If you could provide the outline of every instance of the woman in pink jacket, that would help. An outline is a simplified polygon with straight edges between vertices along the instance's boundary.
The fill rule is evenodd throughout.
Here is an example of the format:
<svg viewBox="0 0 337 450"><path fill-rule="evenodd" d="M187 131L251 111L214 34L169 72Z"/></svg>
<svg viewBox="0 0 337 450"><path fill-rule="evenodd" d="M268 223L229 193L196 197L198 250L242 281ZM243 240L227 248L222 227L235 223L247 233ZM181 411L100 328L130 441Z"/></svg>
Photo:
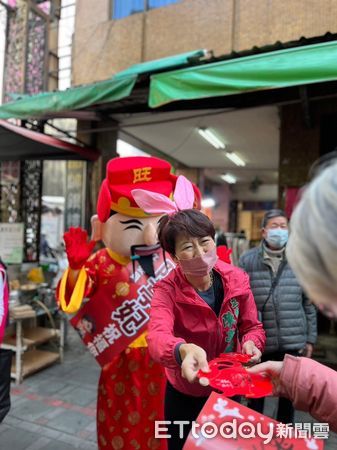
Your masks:
<svg viewBox="0 0 337 450"><path fill-rule="evenodd" d="M315 303L319 310L330 318L337 319L337 171L337 162L327 168L315 179L311 183L305 192L292 217L291 224L291 232L287 248L287 257L297 277L311 300ZM251 368L251 372L260 373L264 372L272 376L275 383L275 393L287 397L293 401L295 407L301 410L308 411L316 420L329 423L331 430L337 432L337 375L335 371L308 358L300 358L286 355L283 362L269 361Z"/></svg>
<svg viewBox="0 0 337 450"><path fill-rule="evenodd" d="M195 381L199 369L208 370L207 360L211 360L223 352L238 351L252 355L252 361L258 361L265 344L265 335L261 324L258 320L256 306L250 289L248 276L238 268L217 259L214 238L214 228L207 216L196 210L179 211L174 217L165 216L160 222L159 231L159 239L163 249L169 253L177 265L175 270L155 286L147 340L150 353L154 360L165 366L168 380L165 399L165 419L169 421L180 420L192 421L196 419L211 391L209 387L204 387ZM184 429L184 439L179 438L179 426L168 426L171 437L168 441L169 449L181 449L189 431L188 425Z"/></svg>
<svg viewBox="0 0 337 450"><path fill-rule="evenodd" d="M161 246L174 260L176 267L167 277L156 283L152 300L147 340L150 353L153 359L165 366L167 379L165 399L165 420L171 423L167 424L169 436L168 445L169 450L177 450L182 448L193 421L196 419L211 391L210 387L201 386L196 380L199 369L209 371L207 361L217 357L220 353L234 351L252 355L251 361L255 362L259 360L265 344L265 334L261 324L258 320L255 302L250 288L248 276L240 269L218 260L214 239L215 229L208 217L196 209L192 209L194 193L190 183L183 177L178 177L173 202L157 194L136 190L132 191L136 201L146 212L168 212L159 221L158 235ZM172 421L186 421L181 434L181 427Z"/></svg>

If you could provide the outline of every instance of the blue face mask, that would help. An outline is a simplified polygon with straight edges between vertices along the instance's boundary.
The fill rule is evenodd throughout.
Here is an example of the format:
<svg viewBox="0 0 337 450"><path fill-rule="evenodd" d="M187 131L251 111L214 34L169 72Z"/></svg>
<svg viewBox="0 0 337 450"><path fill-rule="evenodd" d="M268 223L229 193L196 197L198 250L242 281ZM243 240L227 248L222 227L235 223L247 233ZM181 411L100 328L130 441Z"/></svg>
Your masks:
<svg viewBox="0 0 337 450"><path fill-rule="evenodd" d="M271 246L279 249L283 247L287 243L288 239L288 234L289 236L288 230L284 229L277 228L275 229L271 229L267 230L267 235L266 239L267 243Z"/></svg>

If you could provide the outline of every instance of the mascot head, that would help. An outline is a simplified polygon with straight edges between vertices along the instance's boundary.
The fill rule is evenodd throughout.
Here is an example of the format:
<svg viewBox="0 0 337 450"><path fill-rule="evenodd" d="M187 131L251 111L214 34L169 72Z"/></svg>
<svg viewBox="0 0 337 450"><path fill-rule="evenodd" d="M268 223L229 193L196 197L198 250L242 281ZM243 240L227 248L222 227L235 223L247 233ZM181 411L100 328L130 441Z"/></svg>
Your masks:
<svg viewBox="0 0 337 450"><path fill-rule="evenodd" d="M99 193L97 207L97 214L92 219L93 239L102 241L108 249L121 257L130 257L133 261L138 261L147 274L152 275L152 254L160 249L157 237L157 224L161 215L147 214L138 206L133 197L132 190L137 189L143 189L161 194L171 198L173 194L177 177L171 173L171 167L168 162L154 157L127 157L123 158L114 158L108 162L106 170L106 177L103 181ZM197 204L200 204L200 191L194 186Z"/></svg>

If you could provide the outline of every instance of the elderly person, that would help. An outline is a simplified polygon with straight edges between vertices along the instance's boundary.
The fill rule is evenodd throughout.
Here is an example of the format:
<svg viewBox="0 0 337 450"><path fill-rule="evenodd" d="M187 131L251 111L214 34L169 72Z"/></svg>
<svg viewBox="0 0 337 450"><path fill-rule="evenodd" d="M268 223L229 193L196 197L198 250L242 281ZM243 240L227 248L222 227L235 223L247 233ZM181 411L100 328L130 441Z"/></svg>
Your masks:
<svg viewBox="0 0 337 450"><path fill-rule="evenodd" d="M273 360L282 361L286 353L298 356L304 352L306 356L310 357L317 337L316 310L305 294L286 258L286 252L288 237L288 220L284 211L279 209L274 209L266 212L263 219L261 232L262 238L260 245L245 252L240 258L239 265L248 273L253 294L267 337L265 351L262 357L262 361ZM281 397L278 403L277 420L286 423L291 423L294 419L294 409L292 403L286 398ZM264 398L250 399L248 406L257 411L263 413Z"/></svg>
<svg viewBox="0 0 337 450"><path fill-rule="evenodd" d="M305 192L293 215L291 223L291 233L287 249L287 257L300 282L309 296L321 312L331 318L337 319L337 170L337 162L326 169L315 179L311 183ZM307 358L286 355L282 362L269 361L256 366L249 370L256 373L266 373L272 376L275 383L275 393L286 397L292 400L296 408L307 411L317 420L329 423L332 430L337 432L337 416L336 412L337 396L337 373L331 369Z"/></svg>

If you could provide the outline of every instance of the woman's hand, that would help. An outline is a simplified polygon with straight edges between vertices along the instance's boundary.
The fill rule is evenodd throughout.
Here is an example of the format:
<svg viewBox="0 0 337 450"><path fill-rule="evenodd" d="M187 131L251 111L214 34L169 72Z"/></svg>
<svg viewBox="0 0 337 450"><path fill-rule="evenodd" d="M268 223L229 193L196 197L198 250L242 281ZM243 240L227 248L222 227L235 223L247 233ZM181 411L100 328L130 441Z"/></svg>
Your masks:
<svg viewBox="0 0 337 450"><path fill-rule="evenodd" d="M253 356L249 362L250 363L254 363L254 364L259 362L261 358L262 354L260 350L256 347L253 341L249 340L242 345L242 353L245 354Z"/></svg>
<svg viewBox="0 0 337 450"><path fill-rule="evenodd" d="M194 344L182 344L179 349L180 355L182 360L181 371L182 377L187 379L191 383L195 382L197 375L198 371L201 370L205 372L209 372L209 368L207 360L207 356L205 350L198 346Z"/></svg>
<svg viewBox="0 0 337 450"><path fill-rule="evenodd" d="M270 377L274 387L274 393L277 394L279 390L280 383L279 378L280 380L280 376L283 366L283 361L269 361L262 363L246 369L250 373L259 374Z"/></svg>

